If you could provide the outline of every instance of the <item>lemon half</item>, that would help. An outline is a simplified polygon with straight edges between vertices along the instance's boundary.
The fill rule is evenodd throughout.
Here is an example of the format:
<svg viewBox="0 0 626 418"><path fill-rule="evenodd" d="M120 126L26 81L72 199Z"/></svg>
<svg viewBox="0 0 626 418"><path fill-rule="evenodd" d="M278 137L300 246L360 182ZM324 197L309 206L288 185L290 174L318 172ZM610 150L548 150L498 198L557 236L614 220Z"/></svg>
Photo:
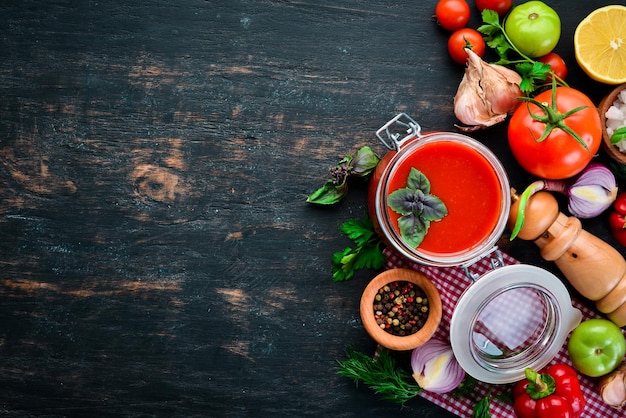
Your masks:
<svg viewBox="0 0 626 418"><path fill-rule="evenodd" d="M610 5L596 9L580 22L576 29L574 36L574 44L576 60L582 69L586 72L588 76L597 81L608 84L620 84L626 82L626 7L619 5Z"/></svg>

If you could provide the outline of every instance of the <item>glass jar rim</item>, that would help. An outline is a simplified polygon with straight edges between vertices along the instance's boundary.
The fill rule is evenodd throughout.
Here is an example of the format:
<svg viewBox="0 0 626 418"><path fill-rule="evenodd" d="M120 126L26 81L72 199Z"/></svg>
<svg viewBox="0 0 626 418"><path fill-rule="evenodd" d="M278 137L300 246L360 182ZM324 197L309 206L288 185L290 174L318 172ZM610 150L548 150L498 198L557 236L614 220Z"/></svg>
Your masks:
<svg viewBox="0 0 626 418"><path fill-rule="evenodd" d="M555 275L539 267L521 264L499 267L483 275L462 294L455 307L450 324L450 338L453 351L458 362L468 374L481 381L494 384L504 384L521 380L524 376L524 370L528 367L538 370L547 365L560 350L568 335L582 319L582 313L572 306L571 298L566 287ZM524 349L510 355L492 358L475 344L475 330L485 307L497 297L515 289L524 289L535 293L546 303L545 324L532 342L528 343ZM500 322L500 328L508 325L504 316L495 317L494 321Z"/></svg>
<svg viewBox="0 0 626 418"><path fill-rule="evenodd" d="M427 265L442 267L470 264L492 251L497 242L500 238L506 226L511 204L511 193L507 173L500 161L490 149L478 141L466 135L452 132L435 132L420 136L416 136L402 143L383 171L375 195L375 212L381 232L394 249L408 259ZM466 251L439 255L422 251L418 248L410 247L398 233L392 224L387 208L388 187L395 170L416 151L429 144L439 142L454 142L466 146L480 155L486 160L494 171L500 185L499 192L501 196L500 209L497 221L490 234Z"/></svg>

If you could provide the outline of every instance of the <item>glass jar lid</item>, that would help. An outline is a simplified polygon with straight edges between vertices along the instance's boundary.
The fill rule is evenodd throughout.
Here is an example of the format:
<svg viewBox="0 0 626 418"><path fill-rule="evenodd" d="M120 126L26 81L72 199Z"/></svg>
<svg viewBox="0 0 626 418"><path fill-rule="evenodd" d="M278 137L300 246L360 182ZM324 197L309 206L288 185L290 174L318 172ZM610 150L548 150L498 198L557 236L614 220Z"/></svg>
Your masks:
<svg viewBox="0 0 626 418"><path fill-rule="evenodd" d="M464 292L456 306L451 320L450 335L452 348L459 363L468 374L483 382L497 384L509 383L521 380L524 376L524 369L528 367L538 370L547 365L561 349L569 333L581 322L582 313L572 306L570 296L566 288L558 278L544 269L527 265L513 265L499 268L484 275Z"/></svg>

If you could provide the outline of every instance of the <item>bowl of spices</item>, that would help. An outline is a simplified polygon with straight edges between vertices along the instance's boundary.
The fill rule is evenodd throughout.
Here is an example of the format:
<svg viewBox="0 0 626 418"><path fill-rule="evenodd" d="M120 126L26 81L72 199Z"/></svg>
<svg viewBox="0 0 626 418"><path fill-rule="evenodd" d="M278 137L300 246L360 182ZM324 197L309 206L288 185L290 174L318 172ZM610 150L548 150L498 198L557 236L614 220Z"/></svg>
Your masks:
<svg viewBox="0 0 626 418"><path fill-rule="evenodd" d="M383 271L368 284L362 295L360 305L360 313L363 324L367 332L378 344L392 350L402 351L411 350L421 345L430 339L438 327L442 316L442 305L440 295L437 289L426 276L414 270L399 268Z"/></svg>
<svg viewBox="0 0 626 418"><path fill-rule="evenodd" d="M599 109L602 125L602 132L603 136L602 147L609 157L621 164L626 164L626 84L621 84L614 89L600 102Z"/></svg>

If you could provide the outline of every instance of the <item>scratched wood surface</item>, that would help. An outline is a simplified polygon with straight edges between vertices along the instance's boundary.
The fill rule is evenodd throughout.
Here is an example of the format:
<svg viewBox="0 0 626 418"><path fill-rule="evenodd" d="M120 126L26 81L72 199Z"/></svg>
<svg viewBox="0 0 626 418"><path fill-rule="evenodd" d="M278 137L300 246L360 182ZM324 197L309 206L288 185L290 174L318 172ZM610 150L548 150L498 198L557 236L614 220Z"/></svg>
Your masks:
<svg viewBox="0 0 626 418"><path fill-rule="evenodd" d="M348 198L337 207L322 209L306 205L305 197L323 183L328 167L365 144L384 153L373 132L398 112L408 112L428 130L453 130L452 99L464 70L446 56L446 33L431 21L436 1L338 0L152 0L136 1L3 0L0 7L0 413L4 416L381 416L442 417L451 415L418 398L402 409L379 399L371 391L337 375L337 363L349 346L370 353L375 346L362 328L358 312L359 295L374 272L362 271L350 282L332 283L329 256L350 244L337 229L342 222L365 214L365 184L353 184ZM570 81L598 101L609 88L588 80L574 64L571 40L575 24L603 1L551 1L563 19L563 39L557 49L571 64ZM523 188L529 179L513 161L507 148L504 126L474 135L492 148L507 166L513 187ZM516 243L510 250L518 259L550 268L529 243ZM609 240L604 218L585 223L591 231Z"/></svg>

